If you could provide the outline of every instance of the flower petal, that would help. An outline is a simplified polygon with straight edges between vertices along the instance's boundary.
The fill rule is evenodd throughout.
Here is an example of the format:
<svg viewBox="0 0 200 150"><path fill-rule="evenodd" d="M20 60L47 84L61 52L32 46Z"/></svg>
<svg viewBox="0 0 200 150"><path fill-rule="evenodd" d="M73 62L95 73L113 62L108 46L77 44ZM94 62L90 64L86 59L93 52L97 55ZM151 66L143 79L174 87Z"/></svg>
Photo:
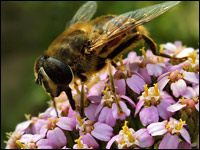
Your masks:
<svg viewBox="0 0 200 150"><path fill-rule="evenodd" d="M149 75L152 76L156 76L156 77L162 74L162 68L157 64L147 64L146 67Z"/></svg>
<svg viewBox="0 0 200 150"><path fill-rule="evenodd" d="M116 120L113 116L112 111L112 109L107 107L104 107L101 112L98 119L99 122L105 123L111 126L112 127L116 124Z"/></svg>
<svg viewBox="0 0 200 150"><path fill-rule="evenodd" d="M116 94L125 95L126 93L126 84L124 79L120 79L122 80L115 80L116 92Z"/></svg>
<svg viewBox="0 0 200 150"><path fill-rule="evenodd" d="M96 117L94 112L97 110L98 104L94 103L92 103L87 107L85 109L85 114L88 119L91 120L97 121L97 117Z"/></svg>
<svg viewBox="0 0 200 150"><path fill-rule="evenodd" d="M165 127L166 125L164 121L162 122L158 122L150 124L147 128L148 132L153 136L157 136L164 135L167 131L167 129Z"/></svg>
<svg viewBox="0 0 200 150"><path fill-rule="evenodd" d="M191 72L184 72L185 76L183 78L191 83L199 84L199 75L197 73Z"/></svg>
<svg viewBox="0 0 200 150"><path fill-rule="evenodd" d="M149 134L147 129L141 129L136 132L135 133L136 136L139 141L139 147L144 148L144 147L148 147L152 146L154 142L153 137Z"/></svg>
<svg viewBox="0 0 200 150"><path fill-rule="evenodd" d="M187 130L183 127L181 130L181 134L184 139L190 144L191 144L191 141L190 136Z"/></svg>
<svg viewBox="0 0 200 150"><path fill-rule="evenodd" d="M113 135L113 128L110 126L104 123L103 123L98 122L94 124L94 130L92 130L91 134L96 138L102 141L109 141L111 136Z"/></svg>
<svg viewBox="0 0 200 150"><path fill-rule="evenodd" d="M101 96L102 92L102 91L105 87L105 82L106 81L102 80L98 82L90 88L88 95L88 97L93 96Z"/></svg>
<svg viewBox="0 0 200 150"><path fill-rule="evenodd" d="M53 149L53 145L51 143L48 139L43 139L39 140L36 144L38 149Z"/></svg>
<svg viewBox="0 0 200 150"><path fill-rule="evenodd" d="M117 139L121 136L117 135L113 137L112 137L110 141L107 143L106 148L106 149L110 149L110 148L112 145L116 140Z"/></svg>
<svg viewBox="0 0 200 150"><path fill-rule="evenodd" d="M137 75L133 75L132 77L127 79L127 83L128 85L135 93L140 94L141 91L144 91L144 85L146 84L144 80Z"/></svg>
<svg viewBox="0 0 200 150"><path fill-rule="evenodd" d="M172 135L169 133L167 133L163 138L159 146L159 149L177 149L178 147L179 142L179 138L178 135Z"/></svg>
<svg viewBox="0 0 200 150"><path fill-rule="evenodd" d="M173 93L174 96L177 97L182 96L185 92L187 88L185 81L182 79L178 80L178 81L171 84L171 89Z"/></svg>
<svg viewBox="0 0 200 150"><path fill-rule="evenodd" d="M124 95L121 95L120 97L129 102L134 109L136 105L135 104L132 99L131 99L128 97Z"/></svg>
<svg viewBox="0 0 200 150"><path fill-rule="evenodd" d="M161 118L166 120L173 115L173 113L167 110L167 106L168 108L171 104L161 100L160 104L158 105L157 106L158 111L159 115Z"/></svg>
<svg viewBox="0 0 200 150"><path fill-rule="evenodd" d="M144 102L145 101L141 100L137 103L135 112L134 116L135 118L137 114L140 110L144 104Z"/></svg>
<svg viewBox="0 0 200 150"><path fill-rule="evenodd" d="M84 135L80 135L82 136L81 141L82 139L83 143L88 145L88 147L98 148L99 146L99 145L96 140L95 140L93 136L92 137L90 133L88 133Z"/></svg>
<svg viewBox="0 0 200 150"><path fill-rule="evenodd" d="M60 128L57 127L53 130L49 130L47 133L47 138L53 147L54 148L60 148L66 145L67 143L67 139L64 133Z"/></svg>
<svg viewBox="0 0 200 150"><path fill-rule="evenodd" d="M152 83L151 78L151 77L148 73L147 68L140 68L138 72L142 75L144 79L147 84L151 84Z"/></svg>
<svg viewBox="0 0 200 150"><path fill-rule="evenodd" d="M171 112L175 112L185 107L187 105L185 104L175 103L177 104L174 104L168 107L167 110Z"/></svg>
<svg viewBox="0 0 200 150"><path fill-rule="evenodd" d="M158 88L161 90L165 89L164 88L170 80L168 77L169 76L165 76L159 80L158 83Z"/></svg>
<svg viewBox="0 0 200 150"><path fill-rule="evenodd" d="M146 126L149 124L150 124L154 122L158 122L159 119L158 112L157 108L154 106L150 106L152 107L144 107L141 111L139 115L140 117L140 119L143 125Z"/></svg>
<svg viewBox="0 0 200 150"><path fill-rule="evenodd" d="M56 124L57 126L64 130L71 131L75 128L76 122L75 118L64 117L60 117L58 122Z"/></svg>

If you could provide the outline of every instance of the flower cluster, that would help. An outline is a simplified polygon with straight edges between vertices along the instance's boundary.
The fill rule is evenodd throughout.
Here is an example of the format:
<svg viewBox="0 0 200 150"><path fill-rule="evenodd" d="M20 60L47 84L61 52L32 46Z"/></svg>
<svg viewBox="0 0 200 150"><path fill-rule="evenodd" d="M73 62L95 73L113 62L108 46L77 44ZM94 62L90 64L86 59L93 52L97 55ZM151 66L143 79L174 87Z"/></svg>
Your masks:
<svg viewBox="0 0 200 150"><path fill-rule="evenodd" d="M199 89L199 50L182 46L182 42L179 42L163 44L160 49L160 53L164 53L177 58L188 57L184 60L163 58L153 55L151 51L142 49L142 56L138 56L135 52L130 52L126 58L119 57L119 61L117 62L115 67L110 68L112 72L110 72L106 69L94 75L84 87L85 94L84 109L84 116L79 113L81 94L81 85L78 81L76 86L71 85L73 97L76 102L76 106L77 110L73 110L65 93L63 91L60 96L55 98L59 117L57 117L54 107L50 106L45 112L41 113L36 117L27 117L27 121L18 124L13 133L7 133L8 139L6 148L51 149L65 149L74 148L72 149L105 148L109 149L111 148L128 149L132 148L177 149L185 148L183 149L199 148Z"/></svg>

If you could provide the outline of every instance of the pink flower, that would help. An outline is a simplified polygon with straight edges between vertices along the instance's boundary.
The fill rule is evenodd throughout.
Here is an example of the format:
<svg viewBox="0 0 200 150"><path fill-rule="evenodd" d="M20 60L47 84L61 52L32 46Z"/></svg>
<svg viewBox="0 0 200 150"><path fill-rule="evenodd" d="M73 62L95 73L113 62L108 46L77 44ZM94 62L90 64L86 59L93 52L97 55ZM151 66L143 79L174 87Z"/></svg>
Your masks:
<svg viewBox="0 0 200 150"><path fill-rule="evenodd" d="M157 81L158 81L158 86L160 90L163 90L164 88L167 84L170 84L171 91L172 91L174 96L176 97L183 96L185 93L187 89L187 84L199 84L199 79L198 74L191 72L181 72L178 70L176 70L172 72L168 72L160 76Z"/></svg>
<svg viewBox="0 0 200 150"><path fill-rule="evenodd" d="M76 127L79 131L80 136L82 136L82 141L90 147L96 148L100 146L99 145L96 140L97 139L101 141L109 141L111 137L113 134L113 128L110 126L104 123L96 122L95 124L95 122L91 120L87 120L86 118L81 119L78 114L76 116L78 121Z"/></svg>
<svg viewBox="0 0 200 150"><path fill-rule="evenodd" d="M128 122L126 120L124 125L118 135L114 136L107 144L106 148L109 149L116 140L117 144L117 145L119 149L136 148L143 148L152 146L154 142L152 136L148 133L147 129L141 129L135 132L132 128L128 128L127 125Z"/></svg>
<svg viewBox="0 0 200 150"><path fill-rule="evenodd" d="M185 122L185 121L180 120L180 122L175 119L171 118L170 117L170 121L166 121L154 123L150 124L147 128L148 132L153 136L159 136L164 135L162 140L161 141L159 145L159 149L177 149L179 144L179 137L180 135L185 139L188 144L191 144L190 140L190 136L188 132L183 126L186 125Z"/></svg>
<svg viewBox="0 0 200 150"><path fill-rule="evenodd" d="M167 112L167 107L171 106L170 105L175 103L175 102L171 96L166 92L164 91L160 91L157 86L157 84L154 84L154 87L147 88L147 84L144 88L145 90L139 98L140 99L136 106L135 117L140 110L139 117L140 115L140 119L143 125L146 126L154 122L158 122L159 120L159 116L164 119L167 119L173 115L174 114L168 111ZM145 107L142 108L142 105L143 106ZM141 107L142 109L140 112Z"/></svg>

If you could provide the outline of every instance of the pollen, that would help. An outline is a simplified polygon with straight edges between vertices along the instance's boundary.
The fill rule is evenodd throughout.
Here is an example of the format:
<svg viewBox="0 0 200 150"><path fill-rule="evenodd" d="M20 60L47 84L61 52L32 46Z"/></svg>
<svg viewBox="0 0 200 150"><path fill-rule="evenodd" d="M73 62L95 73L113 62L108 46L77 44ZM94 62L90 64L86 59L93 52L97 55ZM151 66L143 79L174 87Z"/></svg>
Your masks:
<svg viewBox="0 0 200 150"><path fill-rule="evenodd" d="M155 85L154 83L155 96L159 96L160 95L157 83Z"/></svg>
<svg viewBox="0 0 200 150"><path fill-rule="evenodd" d="M23 149L28 149L26 146L19 141L17 139L16 144Z"/></svg>
<svg viewBox="0 0 200 150"><path fill-rule="evenodd" d="M119 59L120 65L120 69L123 71L125 71L125 67L123 63L123 58L122 60L123 55L120 55Z"/></svg>
<svg viewBox="0 0 200 150"><path fill-rule="evenodd" d="M101 91L104 93L105 97L105 99L109 99L110 98L108 92L109 88L107 86L106 89Z"/></svg>
<svg viewBox="0 0 200 150"><path fill-rule="evenodd" d="M196 51L193 51L189 56L192 60L192 64L195 64L196 62L197 55Z"/></svg>
<svg viewBox="0 0 200 150"><path fill-rule="evenodd" d="M144 85L145 95L145 97L148 97L148 89L147 85L148 84Z"/></svg>
<svg viewBox="0 0 200 150"><path fill-rule="evenodd" d="M127 134L128 128L127 124L128 122L129 121L125 121L124 126L122 127L124 134Z"/></svg>
<svg viewBox="0 0 200 150"><path fill-rule="evenodd" d="M185 125L185 121L181 121L183 120L181 118L180 121L176 129L179 130L181 130L183 125L184 123Z"/></svg>
<svg viewBox="0 0 200 150"><path fill-rule="evenodd" d="M82 136L81 135L78 139L74 140L78 145L78 146L81 150L83 147L81 141Z"/></svg>

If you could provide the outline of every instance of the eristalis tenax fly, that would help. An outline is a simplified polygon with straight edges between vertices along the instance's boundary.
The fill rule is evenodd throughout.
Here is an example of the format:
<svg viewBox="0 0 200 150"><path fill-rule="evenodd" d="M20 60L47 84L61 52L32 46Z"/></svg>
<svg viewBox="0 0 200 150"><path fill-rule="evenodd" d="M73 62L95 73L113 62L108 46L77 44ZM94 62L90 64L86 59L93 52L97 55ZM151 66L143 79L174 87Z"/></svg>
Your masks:
<svg viewBox="0 0 200 150"><path fill-rule="evenodd" d="M147 31L142 25L154 19L167 11L179 3L179 1L170 1L129 12L119 15L108 15L102 16L91 21L90 20L94 14L97 8L96 2L90 1L81 6L67 26L65 31L55 39L42 56L39 57L35 63L34 72L35 70L36 83L43 86L47 93L49 93L54 103L54 107L57 107L53 98L59 96L62 91L66 93L72 108L75 109L75 102L72 96L71 89L69 85L73 80L80 79L83 84L90 79L91 75L99 71L105 67L108 60L113 60L122 53L142 40L147 44L150 49L155 55L173 59L188 59L186 58L177 58L158 52L156 43L147 35Z"/></svg>

